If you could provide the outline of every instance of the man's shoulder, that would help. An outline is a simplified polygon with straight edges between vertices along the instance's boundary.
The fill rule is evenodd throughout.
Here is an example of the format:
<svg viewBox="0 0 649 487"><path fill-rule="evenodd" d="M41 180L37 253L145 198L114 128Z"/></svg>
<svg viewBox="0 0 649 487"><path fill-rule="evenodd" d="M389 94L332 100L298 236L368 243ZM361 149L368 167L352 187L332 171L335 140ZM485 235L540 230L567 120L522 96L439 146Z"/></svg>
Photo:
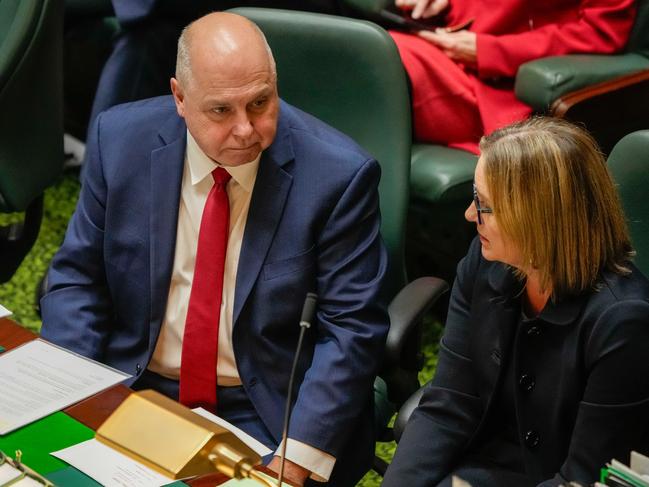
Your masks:
<svg viewBox="0 0 649 487"><path fill-rule="evenodd" d="M127 122L140 122L156 120L162 120L171 117L177 117L176 108L172 96L166 95L117 105L108 109L100 115L103 123L117 123L121 125Z"/></svg>
<svg viewBox="0 0 649 487"><path fill-rule="evenodd" d="M373 158L369 153L350 137L316 117L282 100L281 107L281 119L280 124L287 128L291 133L294 146L298 151L316 151L322 156L337 156L349 160L366 161Z"/></svg>

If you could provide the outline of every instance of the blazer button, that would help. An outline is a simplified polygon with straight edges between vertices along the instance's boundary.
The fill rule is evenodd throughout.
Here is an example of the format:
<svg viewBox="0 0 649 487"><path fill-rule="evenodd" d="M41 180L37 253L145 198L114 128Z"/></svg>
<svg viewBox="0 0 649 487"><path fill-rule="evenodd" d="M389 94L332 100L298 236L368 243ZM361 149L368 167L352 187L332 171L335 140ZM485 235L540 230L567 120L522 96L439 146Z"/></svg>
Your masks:
<svg viewBox="0 0 649 487"><path fill-rule="evenodd" d="M498 365L500 365L501 361L501 353L499 349L495 348L493 349L492 350L490 355L492 360L492 361Z"/></svg>
<svg viewBox="0 0 649 487"><path fill-rule="evenodd" d="M248 386L251 387L256 385L257 383L257 379L256 377L252 377L248 382Z"/></svg>
<svg viewBox="0 0 649 487"><path fill-rule="evenodd" d="M136 364L136 374L139 374L141 371L141 366L138 362L138 364Z"/></svg>
<svg viewBox="0 0 649 487"><path fill-rule="evenodd" d="M529 392L533 390L535 386L535 380L534 375L530 374L522 374L519 379L519 385L522 390L526 392Z"/></svg>
<svg viewBox="0 0 649 487"><path fill-rule="evenodd" d="M537 432L533 430L528 430L530 431L527 431L524 438L524 442L527 447L531 449L535 448L539 445L540 441L540 437L538 433Z"/></svg>
<svg viewBox="0 0 649 487"><path fill-rule="evenodd" d="M540 327L533 325L527 331L527 333L528 335L533 337L538 336L540 335L541 331Z"/></svg>

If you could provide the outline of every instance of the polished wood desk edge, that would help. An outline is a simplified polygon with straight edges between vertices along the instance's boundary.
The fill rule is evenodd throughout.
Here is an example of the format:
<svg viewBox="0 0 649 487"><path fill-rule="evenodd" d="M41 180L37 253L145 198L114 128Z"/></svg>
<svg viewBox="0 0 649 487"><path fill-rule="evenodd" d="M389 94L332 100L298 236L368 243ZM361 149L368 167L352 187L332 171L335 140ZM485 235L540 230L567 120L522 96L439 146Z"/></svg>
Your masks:
<svg viewBox="0 0 649 487"><path fill-rule="evenodd" d="M8 350L14 348L38 337L37 334L19 325L10 318L2 318L0 321L0 344Z"/></svg>

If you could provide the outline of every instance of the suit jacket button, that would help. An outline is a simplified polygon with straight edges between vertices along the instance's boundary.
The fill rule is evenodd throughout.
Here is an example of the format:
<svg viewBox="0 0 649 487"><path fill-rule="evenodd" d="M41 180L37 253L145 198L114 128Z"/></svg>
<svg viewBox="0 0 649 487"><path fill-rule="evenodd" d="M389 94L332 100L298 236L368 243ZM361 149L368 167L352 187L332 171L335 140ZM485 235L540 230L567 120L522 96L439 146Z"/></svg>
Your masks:
<svg viewBox="0 0 649 487"><path fill-rule="evenodd" d="M527 334L532 337L540 335L541 331L540 327L533 325L527 330Z"/></svg>
<svg viewBox="0 0 649 487"><path fill-rule="evenodd" d="M539 444L540 442L540 438L539 433L533 430L530 430L525 433L524 442L527 447L531 449L532 449L536 448Z"/></svg>
<svg viewBox="0 0 649 487"><path fill-rule="evenodd" d="M248 386L251 387L257 384L257 379L256 377L252 377L248 382Z"/></svg>
<svg viewBox="0 0 649 487"><path fill-rule="evenodd" d="M522 374L519 379L519 386L523 391L528 392L532 391L534 389L535 385L535 380L534 375L530 374Z"/></svg>
<svg viewBox="0 0 649 487"><path fill-rule="evenodd" d="M136 364L136 374L139 374L141 371L141 366L138 362L138 364Z"/></svg>

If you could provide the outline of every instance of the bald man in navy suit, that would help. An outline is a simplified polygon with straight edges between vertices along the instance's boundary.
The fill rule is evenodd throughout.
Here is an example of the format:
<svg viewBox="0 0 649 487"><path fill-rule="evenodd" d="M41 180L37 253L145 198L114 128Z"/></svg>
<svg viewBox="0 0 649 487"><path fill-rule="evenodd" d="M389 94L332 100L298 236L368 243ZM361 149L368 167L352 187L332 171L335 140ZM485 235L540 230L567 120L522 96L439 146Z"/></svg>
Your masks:
<svg viewBox="0 0 649 487"><path fill-rule="evenodd" d="M229 226L218 331L217 412L275 450L281 439L283 410L305 292L312 291L320 295L316 315L298 365L293 413L289 429L287 478L300 485L322 480L337 486L353 486L372 463L374 442L372 389L389 324L382 287L387 257L379 232L378 163L349 138L279 99L273 57L259 29L244 17L215 12L191 24L180 37L176 76L171 81L172 97L160 97L113 108L99 115L91 130L79 203L49 274L49 290L42 300L42 337L131 374L134 388L153 387L177 399L185 322L195 265L201 214L213 182L211 174L218 167L228 172ZM276 456L269 465L277 470Z"/></svg>

